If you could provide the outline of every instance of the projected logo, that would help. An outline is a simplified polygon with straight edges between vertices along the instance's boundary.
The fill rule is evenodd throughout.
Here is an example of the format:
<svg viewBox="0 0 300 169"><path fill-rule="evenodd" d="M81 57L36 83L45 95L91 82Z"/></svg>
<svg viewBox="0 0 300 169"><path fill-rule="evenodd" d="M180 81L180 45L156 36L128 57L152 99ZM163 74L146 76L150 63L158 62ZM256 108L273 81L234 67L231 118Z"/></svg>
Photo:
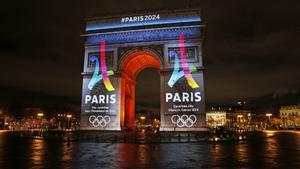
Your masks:
<svg viewBox="0 0 300 169"><path fill-rule="evenodd" d="M107 115L103 116L99 115L99 116L92 115L89 117L89 121L93 126L94 127L105 127L109 124L111 120L110 116Z"/></svg>
<svg viewBox="0 0 300 169"><path fill-rule="evenodd" d="M109 76L113 75L114 74L113 70L109 70L107 71L106 61L105 50L105 41L103 40L101 40L100 50L101 68L101 74L100 71L100 63L99 58L98 56L94 56L90 57L90 60L94 62L95 62L95 67L94 72L92 78L89 83L88 86L88 87L91 91L95 85L100 81L103 80L105 87L108 91L113 91L115 90L109 78Z"/></svg>
<svg viewBox="0 0 300 169"><path fill-rule="evenodd" d="M179 39L180 55L178 58L178 54L174 51L170 51L169 53L169 57L174 57L175 62L173 72L168 82L168 84L171 88L175 85L177 81L183 77L185 77L187 80L189 86L194 89L199 87L199 86L195 80L193 78L191 73L196 71L198 69L194 66L189 66L187 62L187 58L185 49L184 40L184 35L180 35ZM181 60L181 64L180 66L180 62ZM181 69L183 70L180 70Z"/></svg>
<svg viewBox="0 0 300 169"><path fill-rule="evenodd" d="M189 115L183 114L184 115L179 116L181 115L173 115L171 118L171 122L177 126L178 127L189 127L189 128L193 126L195 124L197 120L196 116L192 114L193 115Z"/></svg>

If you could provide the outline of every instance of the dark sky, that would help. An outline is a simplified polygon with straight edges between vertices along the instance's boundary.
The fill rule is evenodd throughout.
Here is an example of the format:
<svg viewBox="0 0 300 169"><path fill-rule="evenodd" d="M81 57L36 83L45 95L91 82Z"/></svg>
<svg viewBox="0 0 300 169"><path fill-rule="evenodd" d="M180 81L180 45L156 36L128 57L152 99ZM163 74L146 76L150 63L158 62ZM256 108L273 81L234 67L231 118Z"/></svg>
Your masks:
<svg viewBox="0 0 300 169"><path fill-rule="evenodd" d="M241 98L257 98L268 95L274 97L280 97L287 94L299 94L300 84L300 49L299 45L300 33L300 3L296 0L283 1L255 0L250 1L240 0L219 1L213 0L202 1L198 0L183 0L179 1L173 0L154 0L150 1L132 0L111 0L107 1L99 0L90 1L68 0L38 0L34 1L13 1L2 3L0 8L1 24L0 30L1 34L0 55L0 102L13 102L19 99L26 99L29 104L34 94L36 103L43 102L44 97L49 102L59 97L70 98L74 101L79 103L81 98L81 75L83 64L83 39L79 36L83 31L85 17L113 13L121 13L125 11L140 11L154 9L173 9L193 7L202 7L203 18L207 24L204 46L204 61L206 69L205 76L206 98L208 103L229 103Z"/></svg>

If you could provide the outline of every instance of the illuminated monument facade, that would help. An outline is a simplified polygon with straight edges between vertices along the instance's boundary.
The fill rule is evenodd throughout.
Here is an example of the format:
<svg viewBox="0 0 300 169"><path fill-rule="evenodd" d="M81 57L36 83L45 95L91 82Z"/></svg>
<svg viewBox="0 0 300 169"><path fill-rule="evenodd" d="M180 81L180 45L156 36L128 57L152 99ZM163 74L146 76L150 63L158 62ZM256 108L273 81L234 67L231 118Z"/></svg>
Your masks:
<svg viewBox="0 0 300 169"><path fill-rule="evenodd" d="M94 18L87 21L85 32L82 36L85 36L84 70L83 73L81 127L82 130L120 130L124 128L135 128L135 80L140 71L150 67L158 69L160 73L160 114L161 122L160 131L200 131L204 129L205 123L204 83L203 78L202 47L203 26L199 10L182 10L180 11L165 11L104 18Z"/></svg>

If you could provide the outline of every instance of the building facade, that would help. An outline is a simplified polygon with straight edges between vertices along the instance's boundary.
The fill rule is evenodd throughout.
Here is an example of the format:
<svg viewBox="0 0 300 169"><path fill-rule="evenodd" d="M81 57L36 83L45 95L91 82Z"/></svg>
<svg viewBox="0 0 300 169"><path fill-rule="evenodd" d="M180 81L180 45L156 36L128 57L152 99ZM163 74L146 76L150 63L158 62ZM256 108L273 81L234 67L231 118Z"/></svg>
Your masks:
<svg viewBox="0 0 300 169"><path fill-rule="evenodd" d="M208 127L212 128L216 128L221 126L225 126L226 124L226 119L227 121L226 115L226 111L209 111L207 112L206 113L206 123Z"/></svg>
<svg viewBox="0 0 300 169"><path fill-rule="evenodd" d="M134 128L135 122L135 79L139 72L146 68L151 67L160 71L160 119L161 123L160 128L161 131L195 131L203 130L205 126L205 106L202 53L203 31L203 24L199 9L191 10L169 11L158 11L152 12L104 17L98 18L92 18L87 21L85 32L82 36L85 38L85 45L82 93L81 130L120 130L123 128Z"/></svg>
<svg viewBox="0 0 300 169"><path fill-rule="evenodd" d="M300 127L300 105L294 105L290 106L285 106L281 107L279 111L280 113L280 117L282 121L282 127L286 128L291 127Z"/></svg>

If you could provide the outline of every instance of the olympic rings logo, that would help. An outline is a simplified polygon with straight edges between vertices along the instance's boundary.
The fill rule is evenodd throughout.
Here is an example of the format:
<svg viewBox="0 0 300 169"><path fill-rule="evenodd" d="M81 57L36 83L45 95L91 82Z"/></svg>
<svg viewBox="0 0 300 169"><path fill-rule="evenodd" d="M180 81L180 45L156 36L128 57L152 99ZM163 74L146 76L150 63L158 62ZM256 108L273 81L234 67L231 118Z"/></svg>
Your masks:
<svg viewBox="0 0 300 169"><path fill-rule="evenodd" d="M89 121L93 126L94 127L98 127L102 126L100 127L105 127L109 124L111 120L110 116L107 115L103 116L99 115L99 116L92 115L89 117Z"/></svg>
<svg viewBox="0 0 300 169"><path fill-rule="evenodd" d="M189 116L185 114L183 115L172 115L171 120L171 121L174 125L175 123L177 127L189 127L189 128L193 126L196 123L197 119L195 115L191 115Z"/></svg>

